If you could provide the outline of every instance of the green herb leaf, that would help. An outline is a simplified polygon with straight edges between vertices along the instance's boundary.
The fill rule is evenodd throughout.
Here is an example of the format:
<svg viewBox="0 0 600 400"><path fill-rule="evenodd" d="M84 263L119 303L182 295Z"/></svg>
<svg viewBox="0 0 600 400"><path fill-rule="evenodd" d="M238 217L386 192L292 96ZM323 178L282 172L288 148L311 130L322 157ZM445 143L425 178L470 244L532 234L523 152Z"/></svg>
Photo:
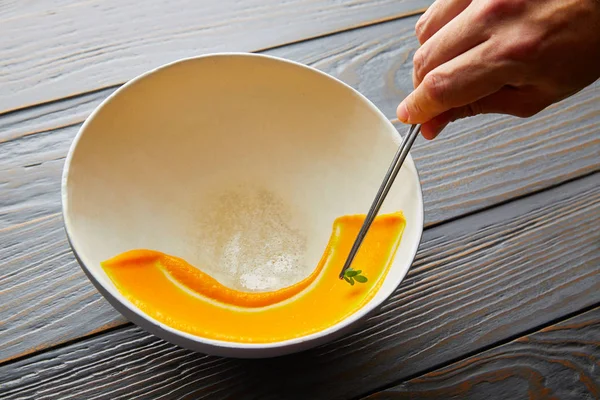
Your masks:
<svg viewBox="0 0 600 400"><path fill-rule="evenodd" d="M359 273L358 271L350 270L346 270L345 275L345 276L350 277L354 277L358 275Z"/></svg>
<svg viewBox="0 0 600 400"><path fill-rule="evenodd" d="M362 271L363 270L355 270L350 267L344 273L344 275L343 279L351 285L353 286L355 283L355 281L360 283L364 283L368 281L368 280L365 276L361 275Z"/></svg>

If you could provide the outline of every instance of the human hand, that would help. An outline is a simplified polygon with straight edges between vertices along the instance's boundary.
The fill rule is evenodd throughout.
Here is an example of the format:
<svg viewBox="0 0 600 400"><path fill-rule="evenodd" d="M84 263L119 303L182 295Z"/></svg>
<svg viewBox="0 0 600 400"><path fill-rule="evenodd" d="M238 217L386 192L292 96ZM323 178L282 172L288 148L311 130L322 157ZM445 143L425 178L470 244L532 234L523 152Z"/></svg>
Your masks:
<svg viewBox="0 0 600 400"><path fill-rule="evenodd" d="M600 77L600 0L436 0L416 24L417 37L422 46L415 52L413 79L415 89L399 106L397 112L400 121L411 124L422 123L422 135L428 139L434 139L448 123L460 118L486 113L502 113L522 117L532 116L548 106L577 92Z"/></svg>

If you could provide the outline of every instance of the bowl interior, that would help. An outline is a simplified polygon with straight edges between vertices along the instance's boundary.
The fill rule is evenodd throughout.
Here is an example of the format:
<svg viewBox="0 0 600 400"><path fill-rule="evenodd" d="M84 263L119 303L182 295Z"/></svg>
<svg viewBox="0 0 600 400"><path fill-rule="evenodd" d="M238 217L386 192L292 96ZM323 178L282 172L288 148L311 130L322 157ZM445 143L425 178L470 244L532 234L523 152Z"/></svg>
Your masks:
<svg viewBox="0 0 600 400"><path fill-rule="evenodd" d="M399 134L379 111L355 91L328 76L304 66L264 56L233 54L188 59L159 69L130 82L108 99L88 120L77 137L66 165L64 196L65 221L72 244L85 269L121 303L128 303L114 288L99 263L128 249L147 248L178 256L210 273L226 285L245 290L270 290L290 284L311 273L321 257L336 217L367 211L399 143ZM405 163L381 211L403 210L408 224L386 283L371 302L381 303L404 277L414 256L422 231L422 204L420 186L414 165L410 157Z"/></svg>

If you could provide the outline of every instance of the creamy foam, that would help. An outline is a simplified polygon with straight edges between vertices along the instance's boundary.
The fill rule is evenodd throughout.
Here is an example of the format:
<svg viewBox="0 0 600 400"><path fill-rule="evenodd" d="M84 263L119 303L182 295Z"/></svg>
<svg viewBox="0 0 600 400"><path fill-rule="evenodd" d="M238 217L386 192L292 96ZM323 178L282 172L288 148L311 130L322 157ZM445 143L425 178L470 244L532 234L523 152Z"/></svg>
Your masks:
<svg viewBox="0 0 600 400"><path fill-rule="evenodd" d="M240 186L239 188L218 193L211 201L202 203L207 205L198 216L197 231L193 235L198 247L198 258L202 264L197 267L212 275L224 284L238 290L251 291L266 291L275 290L292 284L308 276L314 267L305 265L305 256L307 245L306 237L301 226L302 218L292 212L292 207L273 193L263 189Z"/></svg>

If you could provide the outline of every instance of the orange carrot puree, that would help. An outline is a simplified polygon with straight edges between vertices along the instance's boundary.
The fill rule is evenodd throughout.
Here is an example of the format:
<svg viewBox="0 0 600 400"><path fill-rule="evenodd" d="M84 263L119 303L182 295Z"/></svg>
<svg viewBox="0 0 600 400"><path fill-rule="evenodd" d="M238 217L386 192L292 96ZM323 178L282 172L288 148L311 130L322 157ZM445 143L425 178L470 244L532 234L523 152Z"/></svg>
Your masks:
<svg viewBox="0 0 600 400"><path fill-rule="evenodd" d="M404 216L400 212L376 217L353 263L353 268L362 270L362 274L368 278L368 282L351 285L337 277L364 220L364 215L343 216L335 220L330 240L321 260L313 272L300 282L279 290L268 292L244 292L231 289L179 258L149 250L135 250L124 253L102 263L102 267L121 293L145 313L157 320L176 329L207 338L236 342L257 343L274 342L304 336L330 327L356 311L369 301L376 293L388 270L400 240L405 224Z"/></svg>

